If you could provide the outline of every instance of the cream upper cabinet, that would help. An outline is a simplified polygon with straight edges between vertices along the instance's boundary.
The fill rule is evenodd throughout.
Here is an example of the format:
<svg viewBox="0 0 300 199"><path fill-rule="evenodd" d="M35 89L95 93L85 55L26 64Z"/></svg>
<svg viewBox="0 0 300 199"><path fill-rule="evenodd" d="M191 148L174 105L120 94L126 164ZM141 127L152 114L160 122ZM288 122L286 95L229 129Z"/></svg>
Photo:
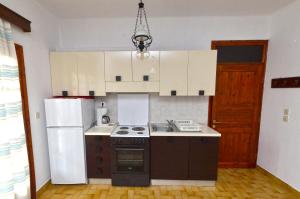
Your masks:
<svg viewBox="0 0 300 199"><path fill-rule="evenodd" d="M151 51L150 50L149 55L144 55L139 54L135 51L133 51L132 53L132 57L133 77L133 81L142 82L140 81L145 81L158 82L159 80L159 51Z"/></svg>
<svg viewBox="0 0 300 199"><path fill-rule="evenodd" d="M77 60L76 53L62 52L52 52L50 55L51 70L52 82L52 90L53 96L60 96L64 95L73 96L77 96L78 94L78 86L77 65Z"/></svg>
<svg viewBox="0 0 300 199"><path fill-rule="evenodd" d="M187 96L187 78L188 56L188 52L186 51L161 51L160 54L160 96L168 96L172 95L181 96Z"/></svg>
<svg viewBox="0 0 300 199"><path fill-rule="evenodd" d="M116 51L114 52L105 52L105 80L109 82L123 81L127 82L128 81L132 81L132 70L131 55L131 51Z"/></svg>
<svg viewBox="0 0 300 199"><path fill-rule="evenodd" d="M213 50L209 51L189 51L189 55L188 76L188 95L191 96L198 96L200 95L211 96L215 95L216 69L217 61L217 52L216 50Z"/></svg>
<svg viewBox="0 0 300 199"><path fill-rule="evenodd" d="M105 83L104 56L104 52L79 52L78 54L77 52L78 68L78 75L79 95L82 96L105 96L106 94L105 87Z"/></svg>

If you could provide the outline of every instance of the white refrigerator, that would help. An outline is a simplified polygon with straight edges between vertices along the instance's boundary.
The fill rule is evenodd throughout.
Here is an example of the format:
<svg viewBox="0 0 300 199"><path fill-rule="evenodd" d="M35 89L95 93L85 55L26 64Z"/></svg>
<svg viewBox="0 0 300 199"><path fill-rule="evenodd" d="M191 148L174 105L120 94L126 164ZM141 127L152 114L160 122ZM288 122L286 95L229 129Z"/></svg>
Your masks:
<svg viewBox="0 0 300 199"><path fill-rule="evenodd" d="M92 126L95 121L95 115L94 111L95 109L94 100L90 99L74 99L55 98L51 99L45 99L45 104L46 118L48 142L50 162L51 180L52 184L83 184L87 183L85 148L84 132Z"/></svg>

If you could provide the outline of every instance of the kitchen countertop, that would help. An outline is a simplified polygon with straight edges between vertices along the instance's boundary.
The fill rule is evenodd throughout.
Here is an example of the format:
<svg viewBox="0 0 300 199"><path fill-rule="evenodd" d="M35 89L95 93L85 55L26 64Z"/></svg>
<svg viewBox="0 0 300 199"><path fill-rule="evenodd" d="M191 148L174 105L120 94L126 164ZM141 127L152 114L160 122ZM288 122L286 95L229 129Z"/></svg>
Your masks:
<svg viewBox="0 0 300 199"><path fill-rule="evenodd" d="M221 134L219 133L215 130L211 128L204 124L202 124L202 131L198 132L180 132L182 131L175 132L171 132L159 131L153 132L151 126L150 124L150 136L180 136L185 137L183 136L190 137L221 137Z"/></svg>
<svg viewBox="0 0 300 199"><path fill-rule="evenodd" d="M87 131L86 130L85 135L91 136L100 135L106 136L110 136L112 131L113 131L116 126L116 124L111 124L107 126L95 126L91 128Z"/></svg>
<svg viewBox="0 0 300 199"><path fill-rule="evenodd" d="M200 132L179 132L181 131L175 132L169 132L161 131L153 132L150 123L149 128L150 132L150 136L178 136L185 137L183 136L190 137L221 137L221 134L219 133L215 130L203 124L202 127L202 131ZM95 126L91 128L87 131L86 130L85 135L90 136L102 135L103 136L110 136L112 132L116 126L116 124L111 124L108 126Z"/></svg>

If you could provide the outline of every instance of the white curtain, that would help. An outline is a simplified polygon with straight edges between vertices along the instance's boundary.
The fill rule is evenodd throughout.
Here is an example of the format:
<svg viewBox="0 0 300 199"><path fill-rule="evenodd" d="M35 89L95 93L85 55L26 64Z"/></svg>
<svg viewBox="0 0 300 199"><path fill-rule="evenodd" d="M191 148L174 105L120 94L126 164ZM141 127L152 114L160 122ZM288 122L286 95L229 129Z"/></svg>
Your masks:
<svg viewBox="0 0 300 199"><path fill-rule="evenodd" d="M10 24L0 18L0 199L29 199L29 172L28 159L26 147L25 134L22 112L22 104L21 99L18 68L14 43L12 37L12 30Z"/></svg>

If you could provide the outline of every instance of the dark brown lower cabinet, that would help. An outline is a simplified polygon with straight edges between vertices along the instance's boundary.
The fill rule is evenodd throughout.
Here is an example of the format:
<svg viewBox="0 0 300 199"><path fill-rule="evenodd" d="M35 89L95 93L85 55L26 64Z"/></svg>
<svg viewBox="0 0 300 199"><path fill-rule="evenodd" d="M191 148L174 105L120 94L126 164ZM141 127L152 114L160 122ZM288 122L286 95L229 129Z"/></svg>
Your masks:
<svg viewBox="0 0 300 199"><path fill-rule="evenodd" d="M215 180L217 179L217 175L218 159L219 138L211 137L191 137L189 141L189 179L192 180Z"/></svg>
<svg viewBox="0 0 300 199"><path fill-rule="evenodd" d="M183 180L188 178L188 154L189 148L188 139L185 137L173 137L170 136L166 137L151 137L151 160L150 158L151 166L151 175L150 173L152 179L165 179L174 180L176 179Z"/></svg>
<svg viewBox="0 0 300 199"><path fill-rule="evenodd" d="M111 153L110 136L92 136L88 135L90 136L85 136L86 144L86 152L87 170L87 174L88 178L111 178L111 158L110 160Z"/></svg>
<svg viewBox="0 0 300 199"><path fill-rule="evenodd" d="M151 178L154 179L185 180L216 180L217 178L218 148L219 146L219 138L215 137L187 137L165 136L158 136L156 137L151 137Z"/></svg>

